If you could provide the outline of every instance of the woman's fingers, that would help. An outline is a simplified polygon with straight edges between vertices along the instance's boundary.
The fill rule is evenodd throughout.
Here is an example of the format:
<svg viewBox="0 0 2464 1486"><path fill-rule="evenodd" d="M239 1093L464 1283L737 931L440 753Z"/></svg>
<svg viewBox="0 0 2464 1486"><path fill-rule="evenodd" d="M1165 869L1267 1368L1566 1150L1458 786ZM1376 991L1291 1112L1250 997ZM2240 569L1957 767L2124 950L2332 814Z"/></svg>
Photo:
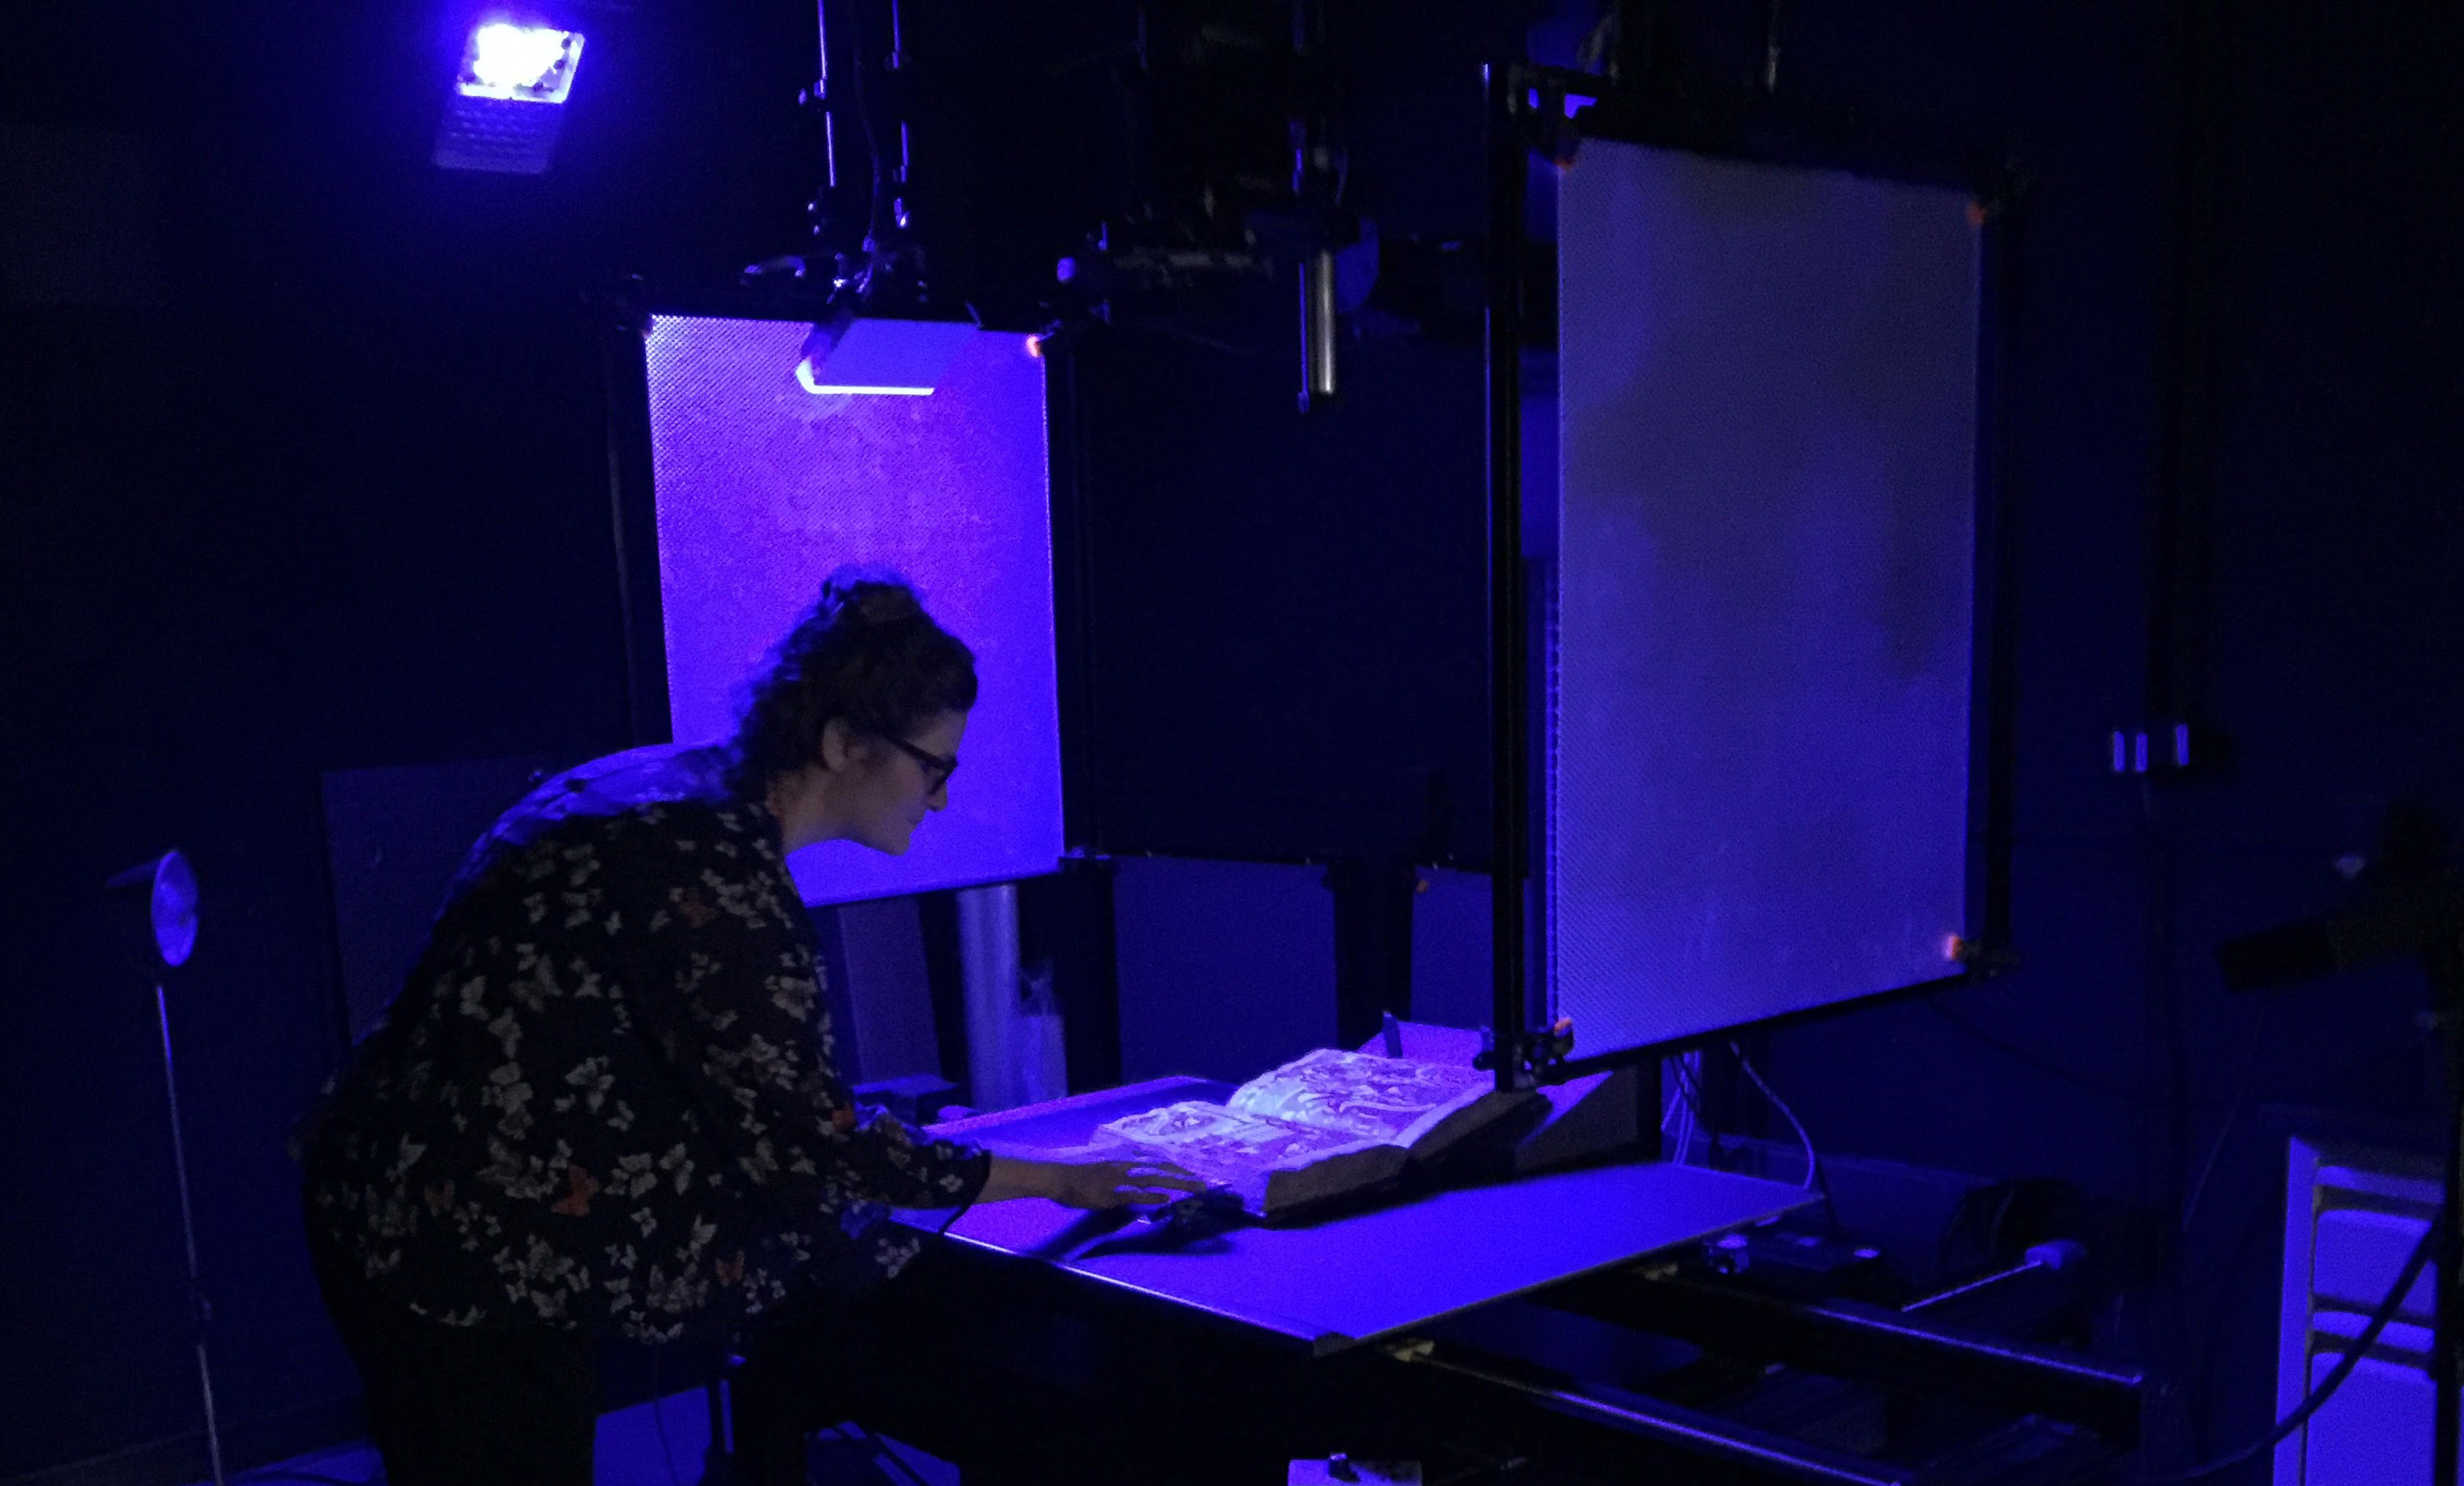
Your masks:
<svg viewBox="0 0 2464 1486"><path fill-rule="evenodd" d="M1148 1159L1050 1162L1044 1165L1050 1184L1045 1194L1066 1205L1085 1209L1128 1206L1156 1206L1206 1190L1206 1181L1175 1162Z"/></svg>
<svg viewBox="0 0 2464 1486"><path fill-rule="evenodd" d="M1164 1188L1192 1192L1204 1190L1205 1183L1202 1179L1177 1165L1166 1162L1124 1162L1124 1179L1141 1186Z"/></svg>
<svg viewBox="0 0 2464 1486"><path fill-rule="evenodd" d="M1107 1163L1112 1196L1118 1205L1157 1206L1177 1199L1177 1195L1204 1191L1205 1181L1177 1164L1166 1161L1136 1160Z"/></svg>

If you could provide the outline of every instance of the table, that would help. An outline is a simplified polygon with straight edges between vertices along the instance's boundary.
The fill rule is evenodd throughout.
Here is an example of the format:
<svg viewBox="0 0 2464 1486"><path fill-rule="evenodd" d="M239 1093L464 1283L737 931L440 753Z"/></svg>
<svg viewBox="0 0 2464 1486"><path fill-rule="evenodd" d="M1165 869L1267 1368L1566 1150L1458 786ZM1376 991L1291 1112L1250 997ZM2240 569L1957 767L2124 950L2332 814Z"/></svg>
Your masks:
<svg viewBox="0 0 2464 1486"><path fill-rule="evenodd" d="M1036 1260L1090 1282L1213 1316L1323 1356L1403 1334L1461 1313L1771 1218L1819 1200L1801 1188L1663 1162L1635 1162L1584 1168L1439 1192L1302 1227L1238 1226L1186 1242L1127 1213L1083 1213L1039 1198L1018 1199L971 1209L947 1233L961 1247ZM1221 1100L1231 1088L1207 1080L1164 1079L933 1126L933 1132L974 1140L1001 1154L1033 1159L1086 1147L1103 1123L1180 1100ZM937 1229L940 1214L912 1213L907 1221Z"/></svg>

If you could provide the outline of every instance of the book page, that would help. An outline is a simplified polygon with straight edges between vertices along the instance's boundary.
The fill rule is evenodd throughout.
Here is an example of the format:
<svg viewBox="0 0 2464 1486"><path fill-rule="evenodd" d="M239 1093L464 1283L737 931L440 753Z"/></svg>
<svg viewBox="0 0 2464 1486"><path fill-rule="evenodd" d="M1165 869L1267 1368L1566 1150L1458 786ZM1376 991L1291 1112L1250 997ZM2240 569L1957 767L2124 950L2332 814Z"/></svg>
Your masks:
<svg viewBox="0 0 2464 1486"><path fill-rule="evenodd" d="M1253 1116L1213 1104L1183 1102L1106 1124L1100 1128L1136 1147L1172 1159L1206 1180L1243 1190L1263 1190L1263 1176L1272 1171L1301 1169L1324 1159L1378 1144L1338 1132Z"/></svg>
<svg viewBox="0 0 2464 1486"><path fill-rule="evenodd" d="M1495 1087L1494 1075L1472 1068L1322 1048L1243 1084L1229 1100L1230 1107L1243 1113L1302 1125L1375 1142L1409 1147L1422 1134Z"/></svg>

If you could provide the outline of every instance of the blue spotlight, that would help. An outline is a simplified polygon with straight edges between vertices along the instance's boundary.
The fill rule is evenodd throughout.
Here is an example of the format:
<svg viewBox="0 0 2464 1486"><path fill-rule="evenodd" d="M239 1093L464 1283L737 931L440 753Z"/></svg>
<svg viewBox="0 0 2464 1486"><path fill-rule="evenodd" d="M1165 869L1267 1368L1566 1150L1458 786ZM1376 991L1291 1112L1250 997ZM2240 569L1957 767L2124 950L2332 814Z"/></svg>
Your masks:
<svg viewBox="0 0 2464 1486"><path fill-rule="evenodd" d="M492 16L475 25L469 36L445 118L439 127L433 158L444 168L538 174L547 170L584 39L580 33Z"/></svg>

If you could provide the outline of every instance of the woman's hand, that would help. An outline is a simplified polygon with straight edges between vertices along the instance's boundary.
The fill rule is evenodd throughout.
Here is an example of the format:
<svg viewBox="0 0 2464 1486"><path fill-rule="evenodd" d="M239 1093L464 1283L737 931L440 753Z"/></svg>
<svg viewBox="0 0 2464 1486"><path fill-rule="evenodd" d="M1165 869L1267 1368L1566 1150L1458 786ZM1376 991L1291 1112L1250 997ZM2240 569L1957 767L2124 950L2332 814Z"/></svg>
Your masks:
<svg viewBox="0 0 2464 1486"><path fill-rule="evenodd" d="M1152 1159L1049 1163L1054 1187L1045 1194L1052 1200L1067 1207L1097 1210L1127 1206L1156 1206L1205 1189L1203 1180L1174 1163Z"/></svg>
<svg viewBox="0 0 2464 1486"><path fill-rule="evenodd" d="M1153 1159L1104 1159L1072 1161L1028 1160L994 1155L990 1176L978 1200L987 1202L1024 1196L1042 1196L1065 1206L1089 1210L1159 1205L1205 1189L1202 1179L1174 1163Z"/></svg>

